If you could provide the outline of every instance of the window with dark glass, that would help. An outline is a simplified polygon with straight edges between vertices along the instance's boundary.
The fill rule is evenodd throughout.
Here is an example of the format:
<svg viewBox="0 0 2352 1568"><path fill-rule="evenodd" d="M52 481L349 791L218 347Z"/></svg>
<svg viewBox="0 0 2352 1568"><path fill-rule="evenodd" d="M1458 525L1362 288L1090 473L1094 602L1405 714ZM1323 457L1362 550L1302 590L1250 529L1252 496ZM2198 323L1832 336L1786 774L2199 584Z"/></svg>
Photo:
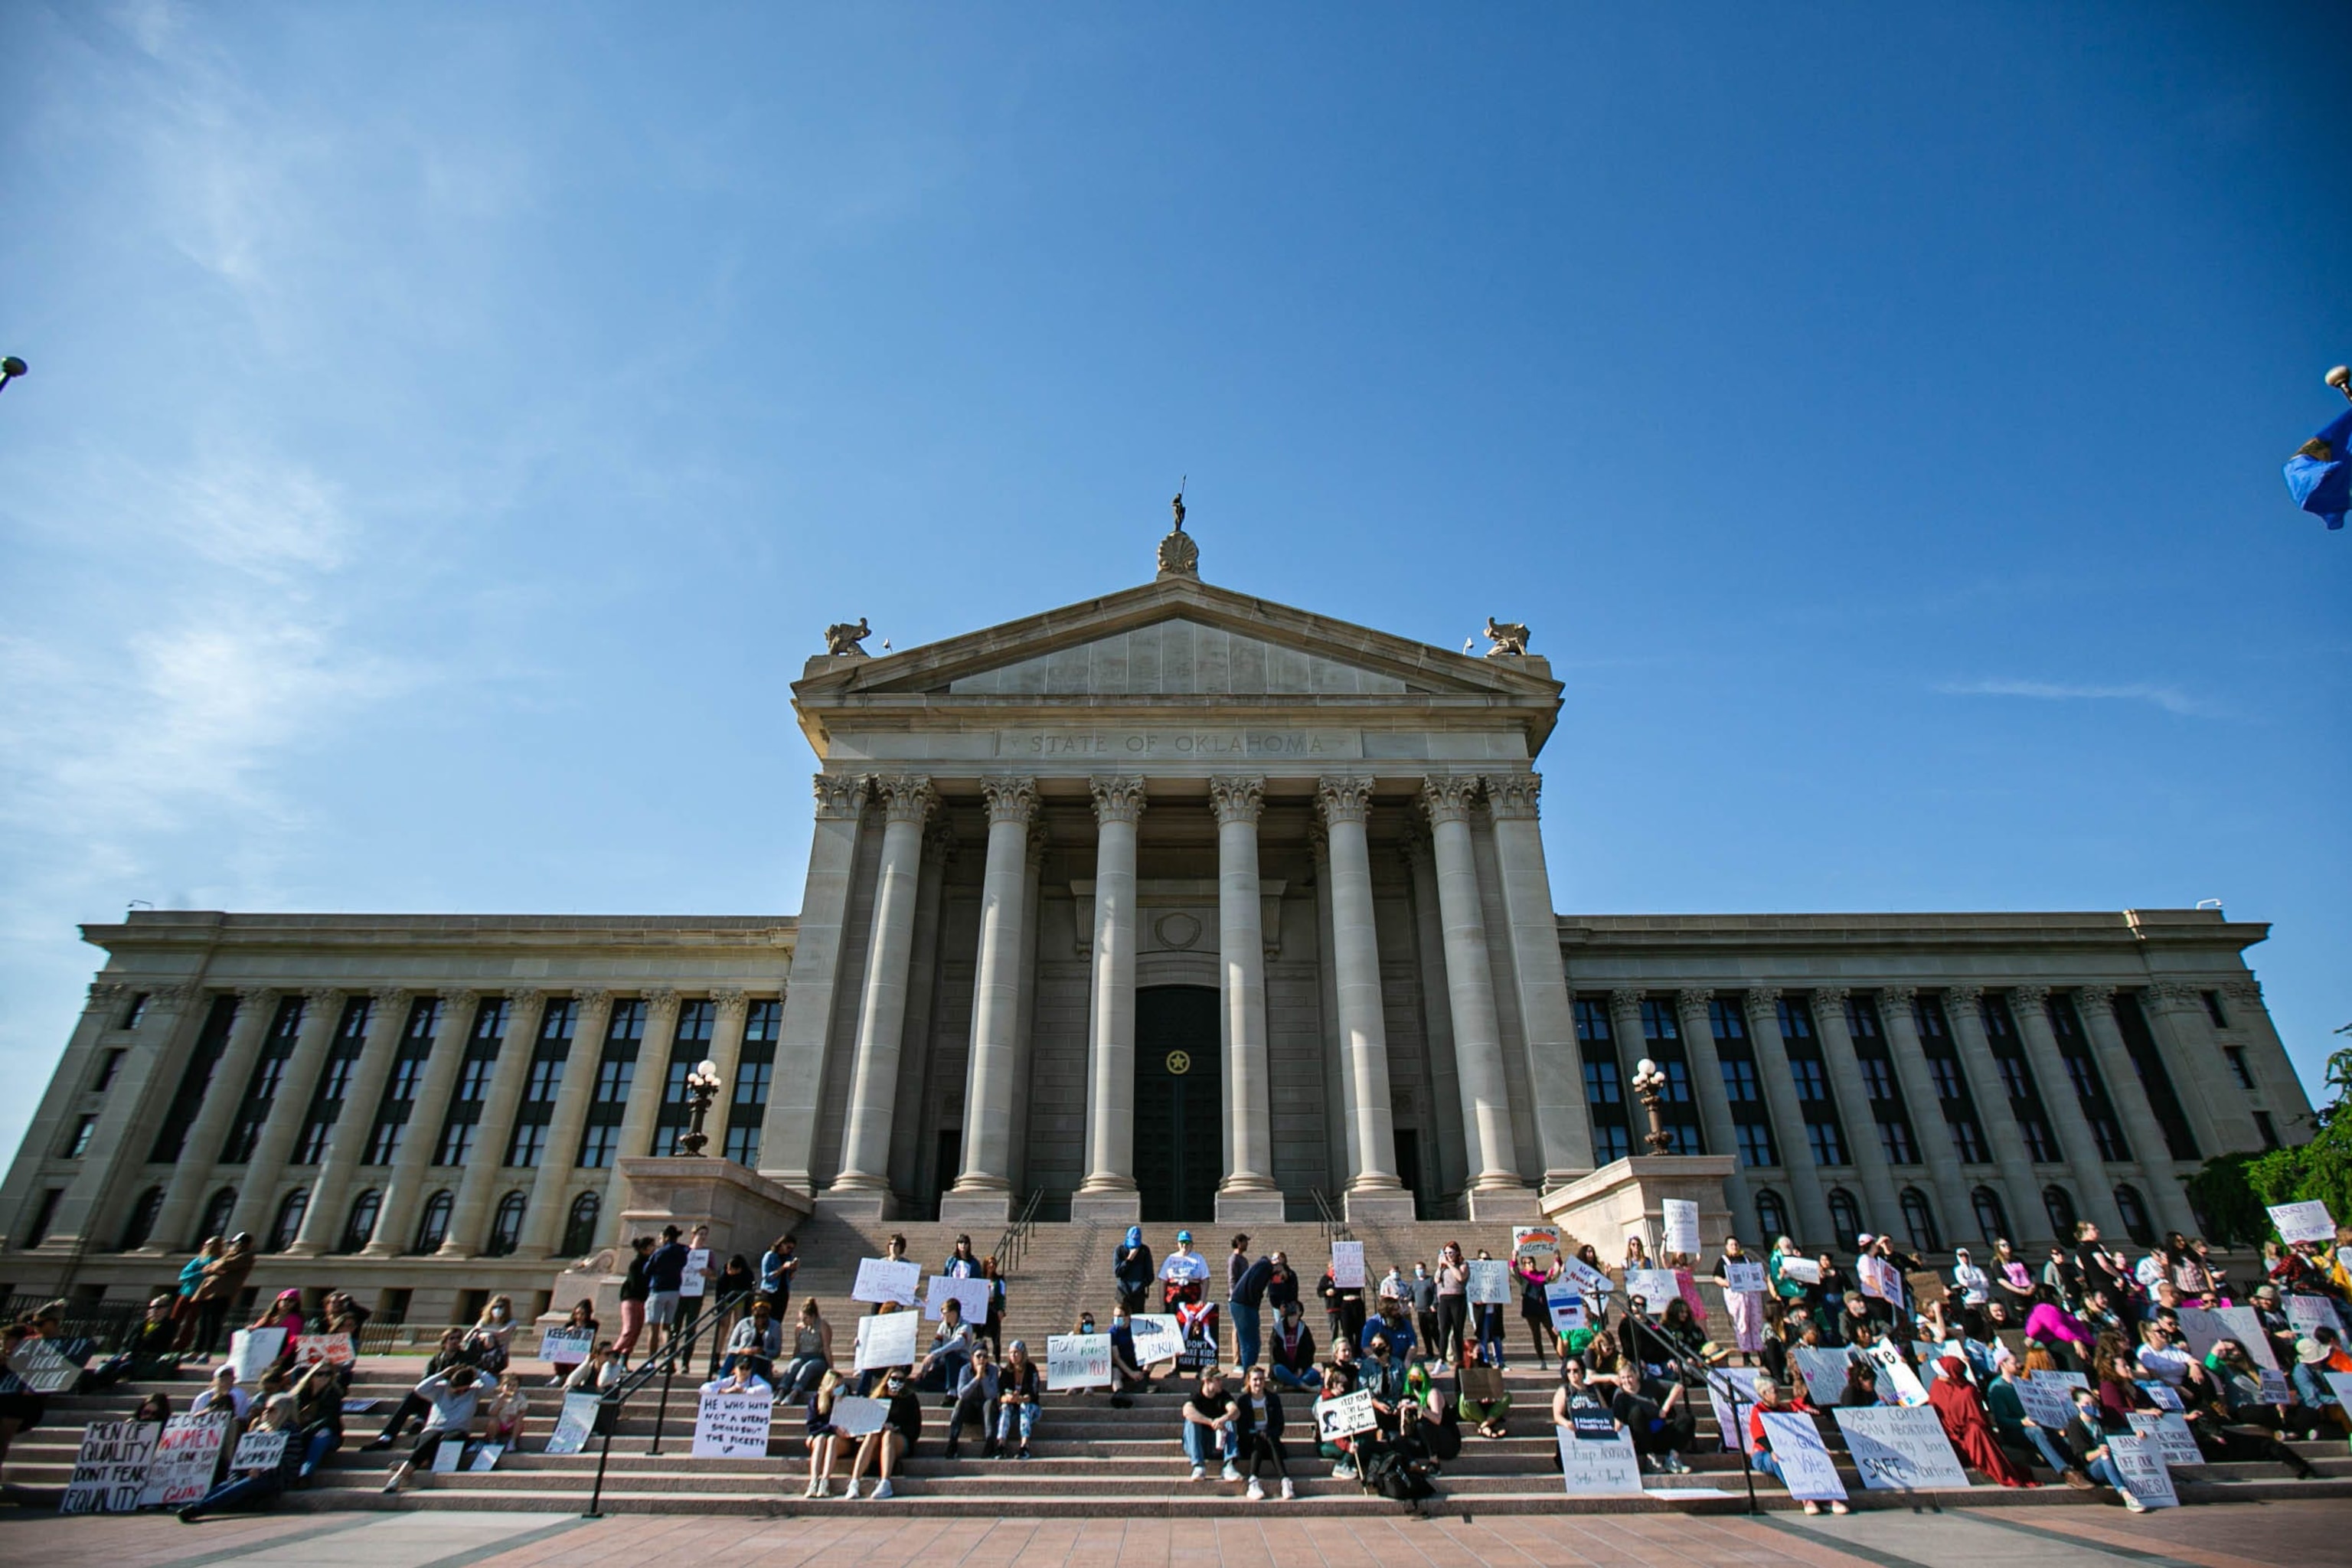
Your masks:
<svg viewBox="0 0 2352 1568"><path fill-rule="evenodd" d="M727 1159L750 1167L757 1167L761 1147L761 1133L772 1081L774 1056L781 1026L782 1003L779 999L756 999L747 1003L743 1043L739 1058L733 1091L728 1103L724 1152Z"/></svg>
<svg viewBox="0 0 2352 1568"><path fill-rule="evenodd" d="M2053 1184L2044 1188L2042 1195L2046 1215L2053 1228L2053 1234L2063 1240L2072 1240L2078 1219L2078 1214L2070 1194L2063 1187Z"/></svg>
<svg viewBox="0 0 2352 1568"><path fill-rule="evenodd" d="M1777 1194L1768 1189L1759 1191L1754 1199L1761 1238L1767 1247L1776 1239L1789 1232L1786 1206Z"/></svg>
<svg viewBox="0 0 2352 1568"><path fill-rule="evenodd" d="M99 1070L89 1088L94 1092L106 1090L114 1082L127 1052L120 1047L104 1051L101 1056Z"/></svg>
<svg viewBox="0 0 2352 1568"><path fill-rule="evenodd" d="M79 1159L88 1150L93 1139L99 1119L96 1114L85 1114L78 1117L68 1136L63 1156L69 1159Z"/></svg>
<svg viewBox="0 0 2352 1568"><path fill-rule="evenodd" d="M2105 1162L2125 1162L2132 1158L2117 1113L2110 1100L2094 1056L2094 1048L2071 994L2052 994L2044 1007L2073 1088Z"/></svg>
<svg viewBox="0 0 2352 1568"><path fill-rule="evenodd" d="M433 1163L441 1166L461 1165L473 1157L495 1068L509 1029L510 1007L504 998L487 998L480 1003L459 1064L453 1097L447 1108Z"/></svg>
<svg viewBox="0 0 2352 1568"><path fill-rule="evenodd" d="M2206 989L2200 994L2204 1007L2213 1026L2217 1028L2227 1028L2231 1026L2224 1011L2219 992Z"/></svg>
<svg viewBox="0 0 2352 1568"><path fill-rule="evenodd" d="M379 1189L370 1188L362 1192L353 1202L337 1251L346 1255L358 1253L372 1240L382 1208L383 1194Z"/></svg>
<svg viewBox="0 0 2352 1568"><path fill-rule="evenodd" d="M1940 1250L1941 1243L1929 1202L1926 1195L1916 1188L1905 1188L1900 1195L1899 1201L1912 1250L1924 1253Z"/></svg>
<svg viewBox="0 0 2352 1568"><path fill-rule="evenodd" d="M584 1255L593 1247L596 1230L601 1213L601 1201L597 1194L591 1192L578 1194L568 1212L561 1250L564 1257L575 1258Z"/></svg>
<svg viewBox="0 0 2352 1568"><path fill-rule="evenodd" d="M2251 1069L2246 1051L2243 1047L2227 1047L2222 1051L2236 1084L2242 1089L2252 1090L2257 1087Z"/></svg>
<svg viewBox="0 0 2352 1568"><path fill-rule="evenodd" d="M1821 1165L1842 1165L1847 1163L1839 1126L1832 1122L1809 1121L1806 1125L1808 1142L1814 1162Z"/></svg>
<svg viewBox="0 0 2352 1568"><path fill-rule="evenodd" d="M120 1250L130 1251L146 1245L152 1236L165 1196L164 1188L153 1185L142 1193L133 1208L121 1237Z"/></svg>
<svg viewBox="0 0 2352 1568"><path fill-rule="evenodd" d="M173 1163L181 1157L185 1139L226 1047L238 1005L235 995L223 994L213 998L176 1091L149 1152L152 1163Z"/></svg>
<svg viewBox="0 0 2352 1568"><path fill-rule="evenodd" d="M304 999L299 995L280 996L245 1093L233 1120L220 1158L221 1163L240 1164L249 1160L262 1127L274 1102L288 1061L294 1049L304 1010Z"/></svg>
<svg viewBox="0 0 2352 1568"><path fill-rule="evenodd" d="M1840 1248L1850 1251L1855 1249L1861 1228L1860 1212L1853 1197L1843 1188L1834 1188L1827 1195L1827 1206L1836 1241Z"/></svg>
<svg viewBox="0 0 2352 1568"><path fill-rule="evenodd" d="M56 1214L67 1189L62 1186L52 1186L45 1189L35 1205L25 1233L24 1247L27 1249L37 1247L47 1237Z"/></svg>
<svg viewBox="0 0 2352 1568"><path fill-rule="evenodd" d="M434 1194L427 1201L421 1214L414 1246L410 1249L413 1254L424 1254L435 1251L446 1242L454 1209L454 1194L445 1189Z"/></svg>
<svg viewBox="0 0 2352 1568"><path fill-rule="evenodd" d="M275 1253L284 1253L293 1245L307 1212L310 1195L309 1188L297 1188L282 1200L265 1250Z"/></svg>
<svg viewBox="0 0 2352 1568"><path fill-rule="evenodd" d="M2009 1235L2009 1228L2004 1209L1998 1195L1990 1188L1979 1185L1970 1194L1971 1204L1981 1238L1988 1246Z"/></svg>
<svg viewBox="0 0 2352 1568"><path fill-rule="evenodd" d="M1877 1125L1885 1158L1892 1164L1907 1164L1918 1163L1907 1123L1900 1121L1880 1121Z"/></svg>
<svg viewBox="0 0 2352 1568"><path fill-rule="evenodd" d="M423 1081L442 1004L435 997L413 999L392 1063L388 1079L376 1108L362 1163L371 1165L388 1165L395 1160Z"/></svg>
<svg viewBox="0 0 2352 1568"><path fill-rule="evenodd" d="M542 1158L573 1041L577 1017L577 1002L570 997L546 1002L526 1072L524 1091L509 1136L505 1163L509 1167L536 1167Z"/></svg>
<svg viewBox="0 0 2352 1568"><path fill-rule="evenodd" d="M2282 1144L2272 1115L2268 1111L2259 1110L2252 1112L2258 1134L2265 1149L2276 1149Z"/></svg>
<svg viewBox="0 0 2352 1568"><path fill-rule="evenodd" d="M215 1193L202 1214L194 1238L189 1245L194 1246L210 1237L220 1237L225 1240L226 1228L238 1195L235 1187L225 1187Z"/></svg>
<svg viewBox="0 0 2352 1568"><path fill-rule="evenodd" d="M663 1098L656 1114L652 1152L670 1156L680 1152L676 1141L686 1133L691 1120L691 1106L685 1084L699 1062L708 1058L715 1026L716 1003L709 998L680 1002L663 1085Z"/></svg>
<svg viewBox="0 0 2352 1568"><path fill-rule="evenodd" d="M495 1211L491 1230L484 1251L488 1257L503 1257L512 1254L519 1245L527 1205L526 1194L512 1191L501 1198Z"/></svg>
<svg viewBox="0 0 2352 1568"><path fill-rule="evenodd" d="M151 1001L151 994L141 992L133 994L125 1007L119 1026L123 1029L135 1029L145 1018Z"/></svg>
<svg viewBox="0 0 2352 1568"><path fill-rule="evenodd" d="M1746 1102L1761 1102L1760 1088L1753 1061L1720 1061L1719 1066L1727 1100L1735 1104Z"/></svg>
<svg viewBox="0 0 2352 1568"><path fill-rule="evenodd" d="M581 1168L609 1168L619 1156L620 1132L636 1069L647 1013L647 1003L643 999L624 999L612 1003L577 1162Z"/></svg>
<svg viewBox="0 0 2352 1568"><path fill-rule="evenodd" d="M1737 1150L1744 1165L1770 1165L1780 1163L1769 1111L1744 1017L1738 1003L1711 998L1708 1006L1709 1029L1714 1038Z"/></svg>
<svg viewBox="0 0 2352 1568"><path fill-rule="evenodd" d="M357 994L345 999L289 1162L295 1165L316 1164L323 1159L332 1129L341 1115L353 1072L363 1047L372 1010L372 998Z"/></svg>
<svg viewBox="0 0 2352 1568"><path fill-rule="evenodd" d="M1960 1120L1948 1122L1957 1156L1964 1163L1982 1163L1988 1162L1989 1157L1980 1130L1973 1121Z"/></svg>
<svg viewBox="0 0 2352 1568"><path fill-rule="evenodd" d="M2126 1184L2115 1188L2113 1195L2126 1232L2135 1243L2141 1246L2152 1245L2154 1234L2146 1205L2136 1188Z"/></svg>
<svg viewBox="0 0 2352 1568"><path fill-rule="evenodd" d="M1800 1100L1808 1102L1826 1102L1829 1098L1826 1071L1823 1064L1816 1061L1791 1059L1791 1074Z"/></svg>
<svg viewBox="0 0 2352 1568"><path fill-rule="evenodd" d="M2021 1140L2031 1159L2038 1163L2051 1163L2057 1159L2057 1151L2047 1127L2038 1117L2022 1117L2017 1121Z"/></svg>
<svg viewBox="0 0 2352 1568"><path fill-rule="evenodd" d="M1573 1003L1573 1016L1581 1059L1589 1116L1591 1123L1596 1161L1604 1163L1632 1153L1632 1121L1626 1106L1622 1072L1605 997L1577 997Z"/></svg>
<svg viewBox="0 0 2352 1568"><path fill-rule="evenodd" d="M2169 1153L2176 1161L2193 1162L2201 1157L2172 1079L2151 1032L2137 994L2120 991L2114 998L2113 1008L2117 1029Z"/></svg>
<svg viewBox="0 0 2352 1568"><path fill-rule="evenodd" d="M1769 1127L1765 1123L1742 1123L1735 1124L1734 1131L1743 1165L1748 1167L1769 1166L1777 1163Z"/></svg>

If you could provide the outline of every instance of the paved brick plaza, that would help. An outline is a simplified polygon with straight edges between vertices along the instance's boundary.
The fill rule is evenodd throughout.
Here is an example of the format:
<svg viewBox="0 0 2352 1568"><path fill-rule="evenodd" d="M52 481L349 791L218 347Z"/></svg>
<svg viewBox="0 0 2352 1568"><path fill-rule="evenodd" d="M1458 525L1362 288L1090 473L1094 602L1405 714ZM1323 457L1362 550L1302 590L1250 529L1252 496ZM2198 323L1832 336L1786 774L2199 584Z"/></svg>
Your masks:
<svg viewBox="0 0 2352 1568"><path fill-rule="evenodd" d="M278 1514L183 1526L169 1518L65 1519L33 1514L0 1515L0 1562L55 1568L185 1568L233 1563L261 1568L707 1568L709 1563L757 1563L765 1568L852 1563L862 1568L986 1568L999 1564L1102 1568L1513 1568L1801 1565L1804 1568L1933 1568L1999 1556L2008 1568L2266 1567L2280 1561L2342 1562L2342 1504L2315 1500L2201 1506L2140 1519L2112 1510L1953 1510L1932 1514L1883 1510L1840 1520L1667 1517L1509 1517L1466 1524L1460 1518L1185 1523L1110 1521L898 1521L873 1512L815 1521L635 1516L587 1522L568 1515L472 1512L350 1515Z"/></svg>

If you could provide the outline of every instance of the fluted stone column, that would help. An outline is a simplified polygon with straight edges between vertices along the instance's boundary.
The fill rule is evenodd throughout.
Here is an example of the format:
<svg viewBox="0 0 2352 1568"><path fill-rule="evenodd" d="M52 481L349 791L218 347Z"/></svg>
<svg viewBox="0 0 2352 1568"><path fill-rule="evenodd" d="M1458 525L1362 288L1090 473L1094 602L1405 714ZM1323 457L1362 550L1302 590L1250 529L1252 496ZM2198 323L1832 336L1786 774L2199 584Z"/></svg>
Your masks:
<svg viewBox="0 0 2352 1568"><path fill-rule="evenodd" d="M1344 1194L1349 1220L1413 1219L1413 1200L1395 1173L1395 1146L1381 981L1367 831L1373 784L1368 777L1327 776L1319 780L1318 799L1329 837L1334 931L1333 965L1341 1042L1352 1068L1350 1119L1355 1126L1358 1163Z"/></svg>
<svg viewBox="0 0 2352 1568"><path fill-rule="evenodd" d="M364 1040L324 1150L310 1203L290 1254L313 1258L328 1252L337 1240L344 1198L372 1130L373 1109L379 1100L405 1023L409 993L397 987L372 989Z"/></svg>
<svg viewBox="0 0 2352 1568"><path fill-rule="evenodd" d="M808 872L798 922L768 1108L762 1122L760 1173L804 1195L814 1192L813 1167L820 1098L840 995L840 961L860 834L869 789L867 777L818 773L814 778L815 807Z"/></svg>
<svg viewBox="0 0 2352 1568"><path fill-rule="evenodd" d="M1093 984L1089 1069L1088 1174L1072 1197L1072 1219L1102 1223L1132 1222L1139 1216L1139 1197L1133 1173L1137 922L1137 858L1139 818L1146 803L1145 780L1136 776L1097 776L1089 780L1098 825L1092 953Z"/></svg>
<svg viewBox="0 0 2352 1568"><path fill-rule="evenodd" d="M1219 910L1221 1001L1224 1011L1226 1143L1231 1163L1216 1194L1216 1218L1222 1223L1280 1223L1285 1216L1285 1197L1273 1180L1268 1028L1265 1005L1265 943L1258 851L1258 825L1264 807L1264 778L1254 776L1213 775L1210 780L1211 805L1219 825Z"/></svg>
<svg viewBox="0 0 2352 1568"><path fill-rule="evenodd" d="M1527 1218L1532 1211L1531 1196L1518 1173L1502 1040L1469 820L1481 786L1476 777L1433 776L1423 778L1422 802L1429 819L1437 896L1444 932L1445 973L1466 1158L1473 1163L1464 1200L1472 1219Z"/></svg>
<svg viewBox="0 0 2352 1568"><path fill-rule="evenodd" d="M2184 1175L2171 1157L2169 1143L2155 1113L2114 1014L2115 986L2087 985L2076 989L2080 1008L2105 1079L2110 1100L2121 1120L2144 1176L2152 1212L2148 1217L2160 1232L2175 1230L2191 1237L2200 1229L2183 1187Z"/></svg>
<svg viewBox="0 0 2352 1568"><path fill-rule="evenodd" d="M1901 985L1880 988L1879 1006L1899 1085L1909 1110L1914 1132L1935 1188L1945 1246L1952 1246L1973 1226L1973 1208L1940 1097L1936 1092L1915 1018L1916 987Z"/></svg>
<svg viewBox="0 0 2352 1568"><path fill-rule="evenodd" d="M106 1250L103 1228L110 1222L125 1174L146 1163L146 1142L152 1135L138 1126L157 1100L167 1099L172 1090L163 1065L184 1058L185 1050L173 1048L200 1031L205 1013L204 993L191 982L152 990L147 1013L133 1032L131 1046L102 1101L89 1149L51 1221L50 1239L82 1251ZM69 1081L79 1091L91 1081L88 1063ZM154 1250L161 1237L152 1234L139 1250Z"/></svg>
<svg viewBox="0 0 2352 1568"><path fill-rule="evenodd" d="M2107 1171L2046 1013L2050 987L2036 983L2011 988L2011 1008L2046 1110L2074 1184L2078 1215L2099 1225L2103 1237L2121 1240L2126 1236Z"/></svg>
<svg viewBox="0 0 2352 1568"><path fill-rule="evenodd" d="M889 1206L891 1134L920 883L924 826L935 799L927 776L887 775L877 780L886 822L857 1031L842 1169L827 1192L885 1215Z"/></svg>
<svg viewBox="0 0 2352 1568"><path fill-rule="evenodd" d="M646 1155L650 1151L652 1132L666 1093L668 1060L675 1047L679 994L675 987L656 984L642 991L647 1006L629 1095L624 1109L614 1163L608 1177L599 1226L614 1227L626 1206L627 1185L621 1171L620 1159Z"/></svg>
<svg viewBox="0 0 2352 1568"><path fill-rule="evenodd" d="M368 1259L398 1257L415 1220L418 1205L429 1183L433 1155L483 994L464 989L441 994L431 1049L402 1137L374 1232L359 1255Z"/></svg>
<svg viewBox="0 0 2352 1568"><path fill-rule="evenodd" d="M1549 1189L1592 1170L1594 1163L1590 1121L1582 1092L1579 1048L1538 821L1540 775L1530 773L1487 774L1484 782L1494 830L1532 1095L1534 1120L1545 1165L1542 1185Z"/></svg>
<svg viewBox="0 0 2352 1568"><path fill-rule="evenodd" d="M316 986L303 991L304 1005L295 1041L247 1165L247 1180L241 1184L230 1224L233 1231L251 1231L264 1247L270 1238L262 1230L270 1223L277 1187L294 1142L309 1110L319 1073L337 1021L339 990Z"/></svg>
<svg viewBox="0 0 2352 1568"><path fill-rule="evenodd" d="M1028 1112L1034 1095L1033 1070L1038 941L1042 891L1042 869L1050 837L1042 821L1033 821L1028 833L1024 868L1022 928L1023 935L1018 960L1018 994L1013 1079L1015 1088L1012 1108L1012 1145L1009 1173L1015 1196L1026 1188Z"/></svg>
<svg viewBox="0 0 2352 1568"><path fill-rule="evenodd" d="M609 1024L611 991L602 988L575 989L573 1033L527 1206L515 1257L529 1260L551 1256L563 1221L564 1195L576 1170L582 1136L593 1098L596 1073ZM737 1033L740 1042L740 994Z"/></svg>
<svg viewBox="0 0 2352 1568"><path fill-rule="evenodd" d="M1451 1199L1463 1195L1475 1173L1461 1110L1465 1105L1451 1012L1451 986L1444 957L1444 928L1435 872L1433 847L1427 831L1411 823L1399 840L1412 888L1415 957L1423 999L1422 1020L1428 1048L1437 1158L1436 1186Z"/></svg>
<svg viewBox="0 0 2352 1568"><path fill-rule="evenodd" d="M1318 1015L1323 1047L1327 1143L1334 1186L1344 1189L1349 1175L1360 1167L1357 1123L1351 1112L1356 1099L1352 1058L1344 1045L1332 954L1336 952L1329 837L1319 813L1310 822L1309 841L1315 872L1318 952L1322 960L1318 963ZM1328 1092L1336 1083L1339 1093Z"/></svg>
<svg viewBox="0 0 2352 1568"><path fill-rule="evenodd" d="M457 1192L448 1232L436 1257L469 1257L480 1253L487 1242L486 1221L491 1196L506 1163L507 1147L541 1025L543 993L536 989L515 989L507 993L509 1005L499 1050L479 1120L476 1141Z"/></svg>
<svg viewBox="0 0 2352 1568"><path fill-rule="evenodd" d="M278 1000L278 992L268 988L241 988L236 992L237 1009L221 1056L209 1077L196 1113L185 1133L153 1232L163 1249L181 1250L193 1239L188 1233L197 1215L197 1208L215 1175L226 1130L243 1097Z"/></svg>
<svg viewBox="0 0 2352 1568"><path fill-rule="evenodd" d="M2029 1238L2047 1241L2049 1226L2040 1198L2040 1187L2011 1104L2011 1097L1983 1026L1981 986L1961 984L1946 989L1946 1011L1971 1095L1994 1152L2013 1241L2022 1247Z"/></svg>
<svg viewBox="0 0 2352 1568"><path fill-rule="evenodd" d="M952 1189L940 1199L940 1220L959 1225L1003 1224L1011 1215L1014 1113L1022 1089L1015 1074L1020 1053L1021 965L1028 934L1025 928L1029 837L1038 805L1034 778L996 777L982 780L982 791L989 822L983 870L964 1111L961 1169Z"/></svg>
<svg viewBox="0 0 2352 1568"><path fill-rule="evenodd" d="M1744 1227L1754 1216L1748 1169L1738 1145L1736 1127L1723 1079L1709 1013L1712 992L1702 988L1678 990L1675 998L1685 1055L1708 1144L1714 1152L1731 1157L1734 1168L1725 1179L1727 1199L1733 1210L1735 1232ZM1768 1250L1772 1237L1763 1237L1761 1246Z"/></svg>
<svg viewBox="0 0 2352 1568"><path fill-rule="evenodd" d="M1899 1215L1895 1180L1879 1135L1874 1108L1860 1069L1843 1008L1850 993L1846 987L1815 987L1813 1015L1833 1090L1840 1106L1853 1163L1862 1191L1856 1194L1864 1229L1875 1233L1890 1232Z"/></svg>
<svg viewBox="0 0 2352 1568"><path fill-rule="evenodd" d="M1818 1166L1813 1163L1801 1101L1798 1098L1776 1009L1781 993L1775 987L1750 988L1744 996L1750 1042L1774 1131L1775 1143L1790 1186L1802 1246L1816 1251L1831 1245L1834 1236Z"/></svg>
<svg viewBox="0 0 2352 1568"><path fill-rule="evenodd" d="M2257 1150L2262 1147L2244 1090L2227 1071L2197 986L2169 982L2149 986L2148 1022L2203 1154L2208 1158L2223 1152Z"/></svg>

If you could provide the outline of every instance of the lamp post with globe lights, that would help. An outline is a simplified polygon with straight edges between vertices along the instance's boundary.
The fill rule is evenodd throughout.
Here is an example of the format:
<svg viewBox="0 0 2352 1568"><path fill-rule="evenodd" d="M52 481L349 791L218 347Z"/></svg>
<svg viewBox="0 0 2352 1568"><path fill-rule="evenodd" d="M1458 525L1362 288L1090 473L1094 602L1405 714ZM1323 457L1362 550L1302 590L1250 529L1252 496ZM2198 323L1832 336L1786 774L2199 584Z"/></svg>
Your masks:
<svg viewBox="0 0 2352 1568"><path fill-rule="evenodd" d="M1653 1153L1662 1155L1670 1152L1674 1141L1664 1124L1661 1105L1668 1079L1653 1059L1645 1058L1639 1061L1631 1085L1648 1114L1650 1128L1645 1140Z"/></svg>
<svg viewBox="0 0 2352 1568"><path fill-rule="evenodd" d="M690 1107L689 1129L678 1140L678 1149L687 1157L703 1156L709 1140L705 1129L706 1119L714 1099L721 1085L716 1062L706 1058L698 1064L686 1079L684 1086Z"/></svg>

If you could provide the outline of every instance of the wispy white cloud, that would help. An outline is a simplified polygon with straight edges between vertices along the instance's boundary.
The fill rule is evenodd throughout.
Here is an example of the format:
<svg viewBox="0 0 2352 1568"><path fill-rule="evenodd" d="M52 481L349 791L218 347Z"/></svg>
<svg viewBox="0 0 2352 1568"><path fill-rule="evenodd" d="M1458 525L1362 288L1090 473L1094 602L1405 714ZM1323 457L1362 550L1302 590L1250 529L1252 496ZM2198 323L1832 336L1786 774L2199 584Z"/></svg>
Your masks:
<svg viewBox="0 0 2352 1568"><path fill-rule="evenodd" d="M2145 683L2110 685L2021 679L1982 679L1942 682L1934 689L1941 695L2005 697L2046 700L2116 700L2147 703L2171 713L2183 716L2214 718L2227 716L2225 708L2171 686Z"/></svg>

